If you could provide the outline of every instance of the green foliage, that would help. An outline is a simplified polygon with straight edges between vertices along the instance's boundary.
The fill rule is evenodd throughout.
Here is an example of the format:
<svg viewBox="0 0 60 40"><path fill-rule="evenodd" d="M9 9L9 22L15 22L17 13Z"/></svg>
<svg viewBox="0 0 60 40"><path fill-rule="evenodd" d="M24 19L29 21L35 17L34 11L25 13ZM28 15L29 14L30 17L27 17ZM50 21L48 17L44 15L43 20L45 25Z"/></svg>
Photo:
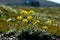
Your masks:
<svg viewBox="0 0 60 40"><path fill-rule="evenodd" d="M0 33L2 30L2 33L6 32L7 30L7 32L11 30L16 31L17 34L17 31L21 30L28 29L28 28L32 30L35 29L40 29L44 26L48 26L48 30L46 30L48 32L53 34L60 35L60 29L59 31L60 25L60 8L58 7L47 7L49 8L45 7L24 7L18 6L20 7L16 6L18 7L13 7L7 8L10 6L6 6L4 9L4 7L0 7ZM29 22L27 24L23 24L22 21L21 19L21 21L17 20L17 16L22 15L20 16L27 17L21 14L20 15L20 11L23 9L24 9L28 11L32 9L32 10L36 11L34 12L36 13L30 16L33 16L33 19ZM53 22L53 24L51 25L49 25L45 23L48 19L52 20ZM40 20L41 22L36 24L36 25L33 26L32 23L33 25L33 21L34 23L36 19ZM8 23L7 20L8 20L10 19L10 21ZM29 13L28 17L30 15ZM44 30L46 29L42 29ZM10 10L10 8L11 8L11 9ZM14 10L16 11L13 11ZM9 30L8 31L8 29L9 29Z"/></svg>

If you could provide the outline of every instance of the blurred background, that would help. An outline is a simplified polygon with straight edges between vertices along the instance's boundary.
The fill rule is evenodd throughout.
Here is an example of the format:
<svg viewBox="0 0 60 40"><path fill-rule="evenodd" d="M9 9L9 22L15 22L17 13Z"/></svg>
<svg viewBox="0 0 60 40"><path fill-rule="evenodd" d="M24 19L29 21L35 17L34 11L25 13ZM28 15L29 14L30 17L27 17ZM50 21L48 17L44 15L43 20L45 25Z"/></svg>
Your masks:
<svg viewBox="0 0 60 40"><path fill-rule="evenodd" d="M44 6L42 7L48 6L46 7L55 6L60 6L60 1L58 0L0 0L0 5L4 4L4 5L17 6Z"/></svg>
<svg viewBox="0 0 60 40"><path fill-rule="evenodd" d="M15 39L19 38L21 40L26 40L27 39L28 40L32 40L30 39L35 40L33 39L38 40L38 39L43 40L41 39L45 40L46 37L46 40L60 40L60 1L58 0L0 0L0 40L2 40L2 39L4 40L8 39L6 40L10 40L11 37L11 40L13 40L15 37ZM27 38L22 38L25 37Z"/></svg>

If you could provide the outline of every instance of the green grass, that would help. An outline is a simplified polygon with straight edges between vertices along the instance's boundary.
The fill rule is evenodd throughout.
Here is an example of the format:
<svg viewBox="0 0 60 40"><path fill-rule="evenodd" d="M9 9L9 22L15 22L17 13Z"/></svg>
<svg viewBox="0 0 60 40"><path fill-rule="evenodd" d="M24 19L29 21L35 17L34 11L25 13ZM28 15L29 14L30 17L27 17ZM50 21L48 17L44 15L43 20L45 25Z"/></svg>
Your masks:
<svg viewBox="0 0 60 40"><path fill-rule="evenodd" d="M30 28L32 31L33 29L41 29L42 27L47 25L48 26L48 29L46 29L46 31L53 34L56 34L57 36L60 35L60 8L59 7L21 7L22 6L12 7L12 10L9 9L9 8L7 9L7 7L6 8L0 7L0 9L2 11L2 13L0 12L0 32L5 33L10 30L16 31L16 32L20 30L24 30L24 29L27 29ZM20 14L20 11L23 9L27 10L28 11L31 10L31 9L35 11L35 15L33 16L32 14L31 16L33 16L34 18L37 17L36 19L33 19L33 21L31 23L28 23L28 24L24 24L22 22L16 19L17 16L22 14ZM47 19L50 19L53 20L53 24L52 25L48 25L44 23ZM32 26L32 23L34 22L34 20L38 19L41 20L41 23L40 23L34 26ZM9 18L14 18L15 19L15 21L12 20L10 22L7 22L7 21ZM19 13L13 12L13 8L15 10ZM46 18L45 20L44 18ZM43 30L45 30L44 28ZM36 16L34 17L34 16ZM19 21L19 22L18 21Z"/></svg>

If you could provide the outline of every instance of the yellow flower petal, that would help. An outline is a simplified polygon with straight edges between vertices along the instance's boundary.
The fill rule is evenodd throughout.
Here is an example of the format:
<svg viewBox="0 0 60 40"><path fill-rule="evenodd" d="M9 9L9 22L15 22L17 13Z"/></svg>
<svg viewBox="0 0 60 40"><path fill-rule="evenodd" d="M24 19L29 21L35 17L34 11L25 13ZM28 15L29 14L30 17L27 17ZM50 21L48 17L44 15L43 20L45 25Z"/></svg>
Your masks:
<svg viewBox="0 0 60 40"><path fill-rule="evenodd" d="M32 19L32 16L28 16L27 19L30 20Z"/></svg>
<svg viewBox="0 0 60 40"><path fill-rule="evenodd" d="M29 13L25 10L22 10L21 13L25 15Z"/></svg>
<svg viewBox="0 0 60 40"><path fill-rule="evenodd" d="M52 24L52 20L48 20L47 22L50 26Z"/></svg>
<svg viewBox="0 0 60 40"><path fill-rule="evenodd" d="M43 29L47 29L49 27L47 26L43 26Z"/></svg>
<svg viewBox="0 0 60 40"><path fill-rule="evenodd" d="M22 16L18 16L17 19L20 20L24 18Z"/></svg>
<svg viewBox="0 0 60 40"><path fill-rule="evenodd" d="M32 14L36 12L34 10L30 10L29 13Z"/></svg>
<svg viewBox="0 0 60 40"><path fill-rule="evenodd" d="M36 20L33 24L34 25L40 22L40 20Z"/></svg>
<svg viewBox="0 0 60 40"><path fill-rule="evenodd" d="M41 20L37 20L35 21L39 23L40 21Z"/></svg>
<svg viewBox="0 0 60 40"><path fill-rule="evenodd" d="M21 20L24 22L28 22L28 20L26 19Z"/></svg>

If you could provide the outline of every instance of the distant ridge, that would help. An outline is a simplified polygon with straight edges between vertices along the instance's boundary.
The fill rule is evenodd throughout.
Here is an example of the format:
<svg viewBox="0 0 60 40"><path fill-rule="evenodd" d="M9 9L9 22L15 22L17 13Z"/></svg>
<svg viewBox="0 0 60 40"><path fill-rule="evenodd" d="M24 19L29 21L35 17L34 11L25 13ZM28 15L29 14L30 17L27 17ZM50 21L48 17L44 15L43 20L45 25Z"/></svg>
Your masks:
<svg viewBox="0 0 60 40"><path fill-rule="evenodd" d="M10 5L10 6L14 6L14 5L19 6L26 2L26 1L32 2L32 0L0 0L0 4L4 4L4 5ZM48 1L47 0L33 0L33 3L34 1L38 1L40 6L43 6L43 7L50 7L50 6L60 6L60 4L54 2ZM29 4L30 4L30 3ZM31 5L30 6L31 6Z"/></svg>

